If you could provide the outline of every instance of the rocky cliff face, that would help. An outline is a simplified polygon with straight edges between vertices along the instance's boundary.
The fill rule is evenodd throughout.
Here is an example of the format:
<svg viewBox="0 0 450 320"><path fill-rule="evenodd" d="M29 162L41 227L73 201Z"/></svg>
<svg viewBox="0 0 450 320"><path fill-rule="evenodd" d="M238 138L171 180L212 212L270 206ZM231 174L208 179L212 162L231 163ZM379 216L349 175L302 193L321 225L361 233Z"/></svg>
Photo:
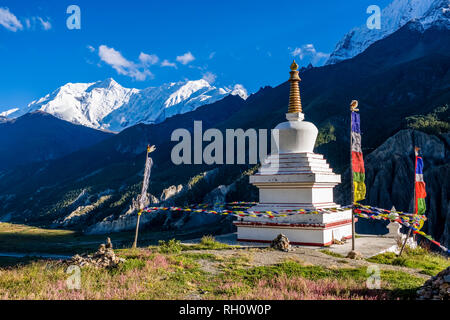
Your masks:
<svg viewBox="0 0 450 320"><path fill-rule="evenodd" d="M445 245L450 245L450 170L449 155L450 137L449 133L439 136L429 135L419 131L407 130L402 130L390 138L378 148L365 157L367 198L363 203L383 208L390 209L393 205L398 210L412 212L413 208L414 158L413 145L420 147L424 162L424 177L426 184L427 196L426 200L428 221L425 225L423 230ZM343 183L336 188L336 198L338 203L350 203L349 186L349 171L347 170L342 177Z"/></svg>
<svg viewBox="0 0 450 320"><path fill-rule="evenodd" d="M186 205L192 197L196 197L203 200L197 202L212 204L224 204L226 201L226 196L229 191L233 189L233 185L217 185L224 180L218 169L214 169L209 171L201 173L189 181L186 185L170 186L162 191L159 199L149 194L150 201L144 205L169 206ZM152 213L144 213L141 217L140 223L141 227L148 229L173 230L180 230L187 231L189 230L203 228L209 232L229 232L233 230L232 222L232 217L218 215L195 213L182 213L170 211L156 211ZM84 231L89 234L98 234L125 231L134 230L136 224L138 207L138 203L134 200L132 204L127 211L117 217L113 215L109 216L97 223L88 227Z"/></svg>

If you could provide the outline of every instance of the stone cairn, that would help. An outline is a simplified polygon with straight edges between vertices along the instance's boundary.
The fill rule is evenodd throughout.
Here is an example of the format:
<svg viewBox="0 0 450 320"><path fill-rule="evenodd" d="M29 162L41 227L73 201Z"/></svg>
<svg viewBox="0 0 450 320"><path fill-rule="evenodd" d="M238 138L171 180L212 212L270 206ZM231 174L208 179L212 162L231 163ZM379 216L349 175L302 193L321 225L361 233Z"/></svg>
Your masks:
<svg viewBox="0 0 450 320"><path fill-rule="evenodd" d="M98 249L95 253L91 255L85 254L79 255L77 254L67 261L67 263L77 265L81 267L89 266L97 268L107 268L114 267L121 263L125 261L125 259L117 257L114 252L112 244L110 239L108 236L106 244L101 244Z"/></svg>
<svg viewBox="0 0 450 320"><path fill-rule="evenodd" d="M272 241L271 246L271 248L282 251L287 252L291 250L292 250L288 239L285 235L281 234L280 234Z"/></svg>
<svg viewBox="0 0 450 320"><path fill-rule="evenodd" d="M417 296L418 300L450 300L450 267L442 271L425 282L423 286L417 291Z"/></svg>
<svg viewBox="0 0 450 320"><path fill-rule="evenodd" d="M362 260L364 259L363 255L359 252L355 250L356 251L351 251L347 254L346 258L357 260Z"/></svg>

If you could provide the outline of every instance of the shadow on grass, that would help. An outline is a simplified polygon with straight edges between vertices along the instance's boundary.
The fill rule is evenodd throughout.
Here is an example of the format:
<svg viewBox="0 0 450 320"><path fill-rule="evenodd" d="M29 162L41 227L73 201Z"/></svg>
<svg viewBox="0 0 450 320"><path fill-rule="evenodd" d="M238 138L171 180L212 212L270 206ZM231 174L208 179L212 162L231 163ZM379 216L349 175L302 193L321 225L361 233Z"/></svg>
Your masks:
<svg viewBox="0 0 450 320"><path fill-rule="evenodd" d="M59 255L70 256L83 253L92 253L96 251L101 243L105 243L106 237L110 237L115 249L131 248L134 238L134 231L95 235L87 235L77 231L62 229L48 229L25 225L9 223L0 223L0 267L4 265L17 265L23 262L33 261L39 259L38 257L8 257L2 256L2 253L7 254L23 254L41 256ZM143 247L151 245L157 245L159 240L167 240L171 239L184 240L200 238L206 234L215 234L220 233L220 226L215 225L211 226L209 225L187 231L169 231L153 230L145 228L140 229L138 246Z"/></svg>
<svg viewBox="0 0 450 320"><path fill-rule="evenodd" d="M0 257L0 268L5 268L16 267L25 266L35 261L41 260L39 258L31 257L23 257L19 258L13 257Z"/></svg>

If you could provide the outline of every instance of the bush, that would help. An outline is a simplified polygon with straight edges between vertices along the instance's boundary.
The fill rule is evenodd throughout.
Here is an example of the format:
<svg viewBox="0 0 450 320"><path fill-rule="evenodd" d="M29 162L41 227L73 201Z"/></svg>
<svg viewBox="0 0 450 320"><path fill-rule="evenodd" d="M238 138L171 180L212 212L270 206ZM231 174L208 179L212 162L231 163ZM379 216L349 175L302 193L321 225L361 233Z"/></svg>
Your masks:
<svg viewBox="0 0 450 320"><path fill-rule="evenodd" d="M158 251L162 253L179 253L182 251L182 247L180 241L175 239L172 239L168 241L161 240L157 243L159 244Z"/></svg>
<svg viewBox="0 0 450 320"><path fill-rule="evenodd" d="M145 267L145 262L140 259L135 258L131 259L128 259L124 262L117 266L117 268L112 269L112 273L114 274L119 273L124 273L128 271L135 270L139 270Z"/></svg>
<svg viewBox="0 0 450 320"><path fill-rule="evenodd" d="M231 246L216 241L214 237L210 235L205 235L207 236L203 236L199 244L197 244L191 247L192 249L205 250L215 250L231 248Z"/></svg>
<svg viewBox="0 0 450 320"><path fill-rule="evenodd" d="M206 235L201 238L201 244L207 246L214 246L216 243L215 238L213 236L209 235Z"/></svg>

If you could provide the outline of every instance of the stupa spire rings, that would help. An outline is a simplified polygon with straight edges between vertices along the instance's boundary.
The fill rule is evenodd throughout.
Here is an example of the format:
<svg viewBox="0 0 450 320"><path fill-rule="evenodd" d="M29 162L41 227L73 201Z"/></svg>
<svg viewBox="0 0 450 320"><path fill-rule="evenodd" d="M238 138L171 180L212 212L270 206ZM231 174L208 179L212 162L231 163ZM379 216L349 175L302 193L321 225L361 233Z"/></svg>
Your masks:
<svg viewBox="0 0 450 320"><path fill-rule="evenodd" d="M288 113L302 113L301 99L300 96L299 84L298 84L301 80L299 76L298 65L294 60L290 67L291 71L290 72L290 76L289 80L290 84L290 91L289 102Z"/></svg>

